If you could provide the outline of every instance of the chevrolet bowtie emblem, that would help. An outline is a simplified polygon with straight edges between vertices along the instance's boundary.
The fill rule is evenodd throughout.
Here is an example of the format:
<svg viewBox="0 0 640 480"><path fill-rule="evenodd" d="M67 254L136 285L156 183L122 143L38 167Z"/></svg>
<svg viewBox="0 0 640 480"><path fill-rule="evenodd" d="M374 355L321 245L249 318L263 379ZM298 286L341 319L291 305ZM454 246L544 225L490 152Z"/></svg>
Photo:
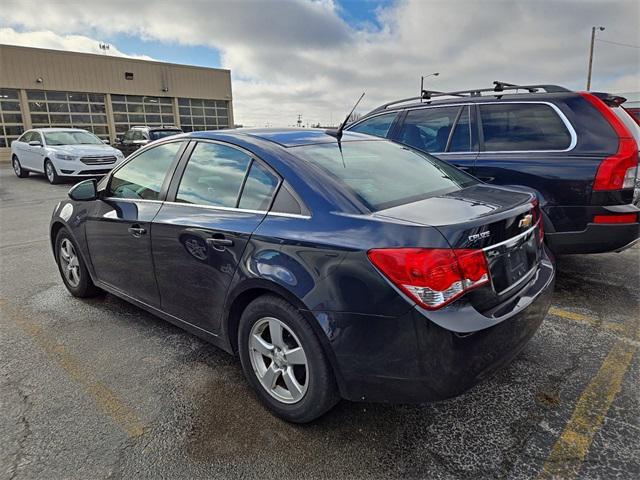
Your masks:
<svg viewBox="0 0 640 480"><path fill-rule="evenodd" d="M530 214L526 214L519 222L518 227L521 228L526 228L531 226L533 221L533 216Z"/></svg>

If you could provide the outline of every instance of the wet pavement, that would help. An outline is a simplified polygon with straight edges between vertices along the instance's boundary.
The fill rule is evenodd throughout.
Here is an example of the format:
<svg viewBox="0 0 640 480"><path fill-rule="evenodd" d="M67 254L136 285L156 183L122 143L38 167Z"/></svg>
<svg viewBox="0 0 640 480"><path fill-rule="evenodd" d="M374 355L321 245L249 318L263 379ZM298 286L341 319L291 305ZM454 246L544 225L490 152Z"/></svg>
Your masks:
<svg viewBox="0 0 640 480"><path fill-rule="evenodd" d="M639 327L640 319L640 249L636 247L620 254L560 257L553 308L540 330L513 364L459 398L421 406L390 406L344 402L311 425L297 426L280 421L265 411L245 382L237 359L110 294L84 301L70 296L61 282L50 249L47 230L51 211L71 185L50 186L41 175L18 180L5 163L0 170L0 446L0 479L75 478L348 478L513 479L536 478L627 479L640 477Z"/></svg>

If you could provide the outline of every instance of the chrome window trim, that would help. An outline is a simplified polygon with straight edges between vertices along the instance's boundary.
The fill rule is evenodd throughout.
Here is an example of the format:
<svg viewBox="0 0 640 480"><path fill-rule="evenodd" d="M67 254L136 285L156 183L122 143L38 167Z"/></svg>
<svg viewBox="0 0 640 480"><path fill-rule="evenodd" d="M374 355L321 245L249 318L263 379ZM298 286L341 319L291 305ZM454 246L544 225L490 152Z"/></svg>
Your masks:
<svg viewBox="0 0 640 480"><path fill-rule="evenodd" d="M259 210L247 209L232 207L215 206L211 205L195 204L183 202L164 201L163 204L201 208L211 210L234 212L275 216L297 218L306 219L310 219L312 216L277 212L273 212L265 210Z"/></svg>
<svg viewBox="0 0 640 480"><path fill-rule="evenodd" d="M159 204L166 203L161 200L141 199L130 198L120 197L114 197L108 196L110 197L105 197L100 200L107 201L122 201L130 203L135 203L139 202L144 203L161 203Z"/></svg>
<svg viewBox="0 0 640 480"><path fill-rule="evenodd" d="M569 132L571 139L569 147L563 150L513 150L495 151L491 150L462 152L425 152L433 155L462 154L481 154L485 153L496 154L533 153L559 153L568 152L574 149L577 143L577 134L571 123L563 112L554 103L543 101L521 101L516 100L512 101L480 102L455 103L434 105L428 105L401 109L384 112L364 118L352 126L355 126L368 119L387 113L406 111L408 113L412 111L425 109L438 108L461 106L484 105L521 104L543 104L551 107L560 118ZM347 131L353 127L350 125Z"/></svg>

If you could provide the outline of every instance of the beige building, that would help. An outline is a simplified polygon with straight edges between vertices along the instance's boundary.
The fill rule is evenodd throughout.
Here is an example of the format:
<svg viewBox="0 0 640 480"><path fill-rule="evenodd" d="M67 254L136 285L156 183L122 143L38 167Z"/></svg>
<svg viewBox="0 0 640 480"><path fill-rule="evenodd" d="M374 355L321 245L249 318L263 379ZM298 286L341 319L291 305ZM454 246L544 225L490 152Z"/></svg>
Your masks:
<svg viewBox="0 0 640 480"><path fill-rule="evenodd" d="M10 144L26 129L40 127L76 127L90 130L100 137L113 142L133 125L176 125L185 131L219 129L233 126L232 91L229 70L180 65L119 57L4 45L0 45L0 159L8 161Z"/></svg>

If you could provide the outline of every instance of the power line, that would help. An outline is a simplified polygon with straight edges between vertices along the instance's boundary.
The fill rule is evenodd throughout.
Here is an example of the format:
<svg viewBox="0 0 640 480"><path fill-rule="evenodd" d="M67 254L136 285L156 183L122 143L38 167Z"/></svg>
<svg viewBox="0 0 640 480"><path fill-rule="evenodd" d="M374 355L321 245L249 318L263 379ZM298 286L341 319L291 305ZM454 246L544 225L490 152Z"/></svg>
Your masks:
<svg viewBox="0 0 640 480"><path fill-rule="evenodd" d="M623 43L611 41L600 39L594 39L597 41L620 46L624 46L633 48L637 48L640 49L640 46L636 45Z"/></svg>

